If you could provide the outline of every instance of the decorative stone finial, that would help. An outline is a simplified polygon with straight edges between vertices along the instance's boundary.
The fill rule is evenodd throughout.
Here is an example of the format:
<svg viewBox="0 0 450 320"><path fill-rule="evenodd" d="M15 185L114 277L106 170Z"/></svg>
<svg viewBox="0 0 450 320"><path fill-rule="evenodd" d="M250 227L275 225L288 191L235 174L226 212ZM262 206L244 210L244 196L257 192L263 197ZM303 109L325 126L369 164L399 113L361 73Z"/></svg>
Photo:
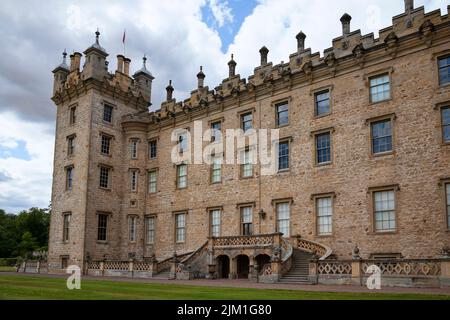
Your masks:
<svg viewBox="0 0 450 320"><path fill-rule="evenodd" d="M413 10L414 10L414 0L404 0L405 6L405 12L407 13Z"/></svg>
<svg viewBox="0 0 450 320"><path fill-rule="evenodd" d="M203 68L204 67L200 66L200 70L198 74L197 73L198 83L198 88L203 88L204 84L204 80L206 76L205 75L203 72Z"/></svg>
<svg viewBox="0 0 450 320"><path fill-rule="evenodd" d="M95 33L96 37L96 44L99 45L99 39L100 33L98 27Z"/></svg>
<svg viewBox="0 0 450 320"><path fill-rule="evenodd" d="M234 56L235 55L231 54L231 59L228 63L229 69L229 76L230 78L235 76L235 69L237 64L234 60Z"/></svg>
<svg viewBox="0 0 450 320"><path fill-rule="evenodd" d="M348 35L350 32L350 23L352 18L349 14L345 13L341 18L340 20L342 24L342 27L343 35Z"/></svg>
<svg viewBox="0 0 450 320"><path fill-rule="evenodd" d="M167 95L166 100L168 101L172 100L172 96L174 89L172 85L172 80L169 80L169 84L166 88Z"/></svg>
<svg viewBox="0 0 450 320"><path fill-rule="evenodd" d="M269 51L267 47L264 46L259 50L261 58L261 64L260 62L261 66L262 66L267 64L268 55Z"/></svg>
<svg viewBox="0 0 450 320"><path fill-rule="evenodd" d="M352 259L357 260L361 258L360 255L360 250L357 244L355 244L355 246L352 251Z"/></svg>
<svg viewBox="0 0 450 320"><path fill-rule="evenodd" d="M304 50L305 46L305 42L306 36L301 30L296 36L297 42L297 47L299 52Z"/></svg>

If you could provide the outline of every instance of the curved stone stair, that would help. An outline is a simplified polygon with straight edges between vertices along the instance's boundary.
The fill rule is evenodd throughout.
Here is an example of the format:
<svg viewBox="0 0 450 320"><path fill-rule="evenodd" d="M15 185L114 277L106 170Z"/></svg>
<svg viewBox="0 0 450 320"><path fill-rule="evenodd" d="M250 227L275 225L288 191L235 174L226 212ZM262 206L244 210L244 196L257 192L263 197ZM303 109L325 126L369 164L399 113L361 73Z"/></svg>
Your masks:
<svg viewBox="0 0 450 320"><path fill-rule="evenodd" d="M283 275L279 281L281 283L305 284L311 284L309 280L309 261L312 257L312 255L303 251L294 248L292 258L292 265L291 270L287 274Z"/></svg>

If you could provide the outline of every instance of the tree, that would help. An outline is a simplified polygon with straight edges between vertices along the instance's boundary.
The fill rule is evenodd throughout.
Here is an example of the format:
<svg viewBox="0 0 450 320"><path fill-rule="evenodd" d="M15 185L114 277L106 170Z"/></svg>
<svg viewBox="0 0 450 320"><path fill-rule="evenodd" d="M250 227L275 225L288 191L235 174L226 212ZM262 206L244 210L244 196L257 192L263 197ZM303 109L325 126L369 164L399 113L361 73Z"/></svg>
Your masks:
<svg viewBox="0 0 450 320"><path fill-rule="evenodd" d="M36 250L39 246L37 240L32 236L31 232L27 231L25 231L22 236L21 239L16 248L15 253L18 256L29 258L34 250Z"/></svg>

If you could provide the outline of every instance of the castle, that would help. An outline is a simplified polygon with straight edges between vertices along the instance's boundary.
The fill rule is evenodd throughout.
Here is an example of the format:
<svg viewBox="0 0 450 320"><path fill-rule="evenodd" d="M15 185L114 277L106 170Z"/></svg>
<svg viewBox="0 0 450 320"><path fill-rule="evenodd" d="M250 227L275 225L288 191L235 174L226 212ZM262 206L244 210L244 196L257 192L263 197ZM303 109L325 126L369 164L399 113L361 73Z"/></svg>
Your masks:
<svg viewBox="0 0 450 320"><path fill-rule="evenodd" d="M302 275L335 268L343 275L354 273L345 261L338 267L331 262L353 260L408 261L423 259L431 263L445 254L450 246L450 17L437 10L425 14L423 7L415 8L412 0L405 0L405 12L393 17L393 25L379 31L379 38L351 30L349 14L342 15L342 33L322 55L305 47L306 35L301 32L296 36L298 50L289 56L288 62L275 65L269 62L267 47L260 48L261 62L248 79L242 79L236 72L237 62L231 57L228 77L212 90L204 84L205 75L202 69L197 75L198 86L185 101L179 102L172 97L174 89L171 82L167 88L167 98L156 111L150 112L153 77L144 58L142 68L130 76L130 58L118 54L116 72L108 72L108 53L100 44L98 30L95 43L84 51L84 63L81 68L82 53L76 52L53 70L54 78L53 100L57 107L57 114L48 266L50 272L58 272L70 265L78 265L86 272L106 269L106 263L125 273L131 264L136 272L172 273L228 278L260 276L273 281L303 279ZM202 123L203 129L215 129L206 144L223 141L226 129L279 129L277 169L273 175L261 175L261 164L247 162L252 147L247 144L235 153L244 155L243 164L195 164L171 161L174 146L186 154L187 141L181 133L174 142L173 131L193 133L195 121ZM319 261L315 271L307 261L315 258ZM441 266L438 274L450 271Z"/></svg>

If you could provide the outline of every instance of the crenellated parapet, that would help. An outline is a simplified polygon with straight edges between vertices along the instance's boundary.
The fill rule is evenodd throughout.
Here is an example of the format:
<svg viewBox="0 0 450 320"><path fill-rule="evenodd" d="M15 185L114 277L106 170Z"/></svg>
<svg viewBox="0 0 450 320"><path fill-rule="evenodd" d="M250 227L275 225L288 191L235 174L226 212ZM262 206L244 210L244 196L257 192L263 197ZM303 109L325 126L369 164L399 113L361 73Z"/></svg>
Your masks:
<svg viewBox="0 0 450 320"><path fill-rule="evenodd" d="M110 96L114 99L120 99L125 103L135 107L137 109L147 111L151 103L151 92L152 82L154 78L150 72L146 69L146 62L147 58L144 55L142 68L136 72L133 76L130 76L130 69L131 59L121 55L117 55L117 68L114 73L109 73L108 68L109 63L107 60L108 54L104 48L100 45L99 40L100 32L97 30L96 35L95 43L84 51L84 63L81 67L82 54L78 52L74 52L70 57L70 67L66 63L66 52L63 53L63 63L53 70L54 76L54 80L53 101L57 104L68 101L84 92L89 88L95 88L99 90L104 94Z"/></svg>
<svg viewBox="0 0 450 320"><path fill-rule="evenodd" d="M351 26L352 17L346 13L340 19L342 26L342 35L332 40L332 46L324 50L323 55L305 47L306 35L301 31L296 35L297 45L297 52L290 55L288 63L282 62L275 65L268 59L269 49L265 47L260 48L261 61L259 66L254 69L254 73L248 79L242 78L236 73L237 64L233 55L228 63L230 75L211 91L203 85L205 76L202 70L197 76L199 83L198 88L191 92L191 97L181 102L167 99L155 113L159 123L165 123L167 118L178 118L189 117L190 113L216 108L224 108L230 105L238 105L246 101L254 101L260 96L272 95L290 89L295 86L307 85L328 78L333 77L356 68L362 68L382 60L392 59L402 52L408 52L413 48L429 47L435 41L447 41L450 34L450 21L449 14L442 15L439 9L425 14L424 7L414 8L413 0L405 0L405 12L392 18L392 25L379 31L379 37L375 38L373 33L361 34L361 30L352 31Z"/></svg>

